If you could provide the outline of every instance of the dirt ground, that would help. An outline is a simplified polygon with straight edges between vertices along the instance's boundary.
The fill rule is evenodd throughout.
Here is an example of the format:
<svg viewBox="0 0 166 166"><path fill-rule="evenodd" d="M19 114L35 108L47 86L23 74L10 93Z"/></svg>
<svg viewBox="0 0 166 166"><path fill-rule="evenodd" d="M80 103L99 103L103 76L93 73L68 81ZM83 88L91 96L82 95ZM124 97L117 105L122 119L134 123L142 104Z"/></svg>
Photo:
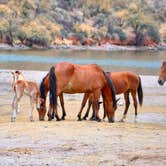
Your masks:
<svg viewBox="0 0 166 166"><path fill-rule="evenodd" d="M35 122L29 122L28 113L30 106L28 97L23 97L21 103L21 111L18 115L15 123L10 122L11 109L11 105L13 94L9 89L9 86L5 86L0 79L0 88L1 92L0 97L0 165L31 165L36 166L40 165L57 166L109 166L113 165L116 166L140 166L157 166L166 166L166 103L163 102L166 98L163 94L160 89L156 92L151 86L147 87L144 83L144 103L143 107L139 107L137 123L135 122L134 115L133 106L130 107L127 118L125 123L121 123L117 121L122 117L124 107L123 100L120 101L116 112L115 123L110 123L106 120L102 122L82 121L77 121L77 115L81 102L81 97L76 96L75 98L65 96L65 105L67 113L66 121L58 121L54 120L48 123L47 118L42 122L38 120L38 114L36 110L34 113ZM155 101L152 96L158 96ZM61 114L61 110L59 106L59 114ZM102 114L103 110L101 109L100 113ZM148 88L152 88L149 91Z"/></svg>

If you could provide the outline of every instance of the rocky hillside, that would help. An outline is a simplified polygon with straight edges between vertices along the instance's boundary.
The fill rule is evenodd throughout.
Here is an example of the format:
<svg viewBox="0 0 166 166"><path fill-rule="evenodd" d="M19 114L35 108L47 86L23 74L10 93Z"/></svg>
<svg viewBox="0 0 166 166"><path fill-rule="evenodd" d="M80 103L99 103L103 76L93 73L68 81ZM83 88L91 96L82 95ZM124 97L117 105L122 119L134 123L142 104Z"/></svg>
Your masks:
<svg viewBox="0 0 166 166"><path fill-rule="evenodd" d="M166 42L166 5L165 0L98 0L28 0L0 0L0 15L1 19L0 24L0 43L7 43L13 45L22 44L31 47L39 46L42 47L48 47L51 45L63 45L61 44L70 45L72 44L77 45L100 45L108 43L108 44L125 45L147 46Z"/></svg>

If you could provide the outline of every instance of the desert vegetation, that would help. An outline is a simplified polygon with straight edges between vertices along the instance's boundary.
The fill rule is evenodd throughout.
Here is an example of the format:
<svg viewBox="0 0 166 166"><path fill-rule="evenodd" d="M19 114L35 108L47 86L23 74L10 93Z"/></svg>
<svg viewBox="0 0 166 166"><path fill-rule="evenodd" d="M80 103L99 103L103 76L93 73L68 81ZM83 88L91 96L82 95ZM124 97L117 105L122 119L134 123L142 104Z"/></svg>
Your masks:
<svg viewBox="0 0 166 166"><path fill-rule="evenodd" d="M22 44L31 47L48 47L51 45L59 45L63 44L68 45L72 44L79 45L99 45L109 43L107 44L125 45L148 46L166 42L166 13L164 0L121 0L69 0L47 0L49 1L41 0L4 0L0 2L0 15L1 19L0 26L0 43L6 43L12 45L17 45Z"/></svg>

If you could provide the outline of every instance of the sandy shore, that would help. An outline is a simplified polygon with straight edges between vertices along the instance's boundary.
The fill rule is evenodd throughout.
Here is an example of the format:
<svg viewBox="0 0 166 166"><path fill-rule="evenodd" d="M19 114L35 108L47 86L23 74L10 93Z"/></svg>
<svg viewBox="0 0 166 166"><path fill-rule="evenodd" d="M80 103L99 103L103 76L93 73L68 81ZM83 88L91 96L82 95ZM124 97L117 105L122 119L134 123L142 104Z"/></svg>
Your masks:
<svg viewBox="0 0 166 166"><path fill-rule="evenodd" d="M29 122L28 116L28 112L30 108L28 97L23 97L21 101L21 112L18 114L16 123L10 123L11 105L13 94L10 85L11 76L9 72L11 70L0 70L0 138L1 142L0 147L0 165L50 165L65 165L73 166L78 165L83 166L87 165L92 166L128 165L153 166L157 165L162 166L166 165L166 101L166 87L160 87L157 82L158 76L141 76L144 93L144 102L143 107L139 107L137 123L134 120L134 115L133 106L130 107L127 118L125 123L121 123L117 121L122 117L124 107L123 102L123 96L120 96L121 99L116 112L116 122L113 124L108 123L107 120L103 122L77 121L77 114L81 103L82 95L65 95L65 105L67 113L66 120L58 122L54 120L51 122L46 121L42 122L38 121L38 116L37 111L34 113L35 121L34 123ZM25 77L29 80L40 82L46 73L47 72L33 71L23 71ZM61 110L59 106L59 114L61 114ZM102 108L100 113L102 117Z"/></svg>

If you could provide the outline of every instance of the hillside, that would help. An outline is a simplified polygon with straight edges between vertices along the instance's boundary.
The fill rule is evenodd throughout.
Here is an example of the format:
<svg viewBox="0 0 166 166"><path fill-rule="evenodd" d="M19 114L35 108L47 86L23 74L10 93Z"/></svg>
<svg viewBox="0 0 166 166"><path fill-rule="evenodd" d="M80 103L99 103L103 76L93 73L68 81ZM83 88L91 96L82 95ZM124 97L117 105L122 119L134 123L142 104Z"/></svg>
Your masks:
<svg viewBox="0 0 166 166"><path fill-rule="evenodd" d="M100 45L108 43L110 44L123 45L150 46L166 42L166 5L163 0L110 0L46 0L0 0L0 15L1 19L0 26L0 43L7 43L11 45L17 45L22 44L30 47L34 47L38 46L43 47L48 47L51 45L63 45L61 44L70 45L72 44L77 45Z"/></svg>

